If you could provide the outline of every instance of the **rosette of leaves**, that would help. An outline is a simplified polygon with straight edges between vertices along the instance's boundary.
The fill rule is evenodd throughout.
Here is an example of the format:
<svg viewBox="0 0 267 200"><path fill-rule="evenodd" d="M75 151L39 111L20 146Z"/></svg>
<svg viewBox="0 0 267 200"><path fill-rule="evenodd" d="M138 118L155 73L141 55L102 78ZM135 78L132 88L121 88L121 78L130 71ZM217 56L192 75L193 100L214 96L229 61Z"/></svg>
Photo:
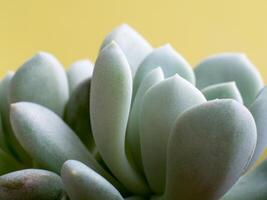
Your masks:
<svg viewBox="0 0 267 200"><path fill-rule="evenodd" d="M211 56L203 60L193 70L188 62L169 44L154 48L138 33L127 25L121 25L108 34L100 48L95 64L88 60L81 60L74 63L65 71L60 62L51 53L39 52L27 61L15 72L8 73L1 81L0 88L0 199L11 200L116 200L142 200L146 199L159 200L267 200L267 160L255 167L256 161L265 149L267 145L267 90L264 86L261 76L249 59L242 53L224 53Z"/></svg>

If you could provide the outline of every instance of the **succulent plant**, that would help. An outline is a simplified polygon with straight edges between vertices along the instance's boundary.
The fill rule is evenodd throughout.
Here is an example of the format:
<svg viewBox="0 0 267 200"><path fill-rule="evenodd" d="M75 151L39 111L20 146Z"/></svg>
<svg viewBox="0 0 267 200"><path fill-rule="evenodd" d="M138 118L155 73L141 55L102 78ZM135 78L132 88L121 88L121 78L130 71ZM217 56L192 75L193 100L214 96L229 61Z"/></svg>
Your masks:
<svg viewBox="0 0 267 200"><path fill-rule="evenodd" d="M74 63L65 71L60 62L51 53L39 52L27 61L15 72L8 73L2 80L0 86L0 200L11 200L146 200L267 200L267 160L258 165L254 165L267 146L267 90L257 69L243 53L224 53L211 56L203 60L193 70L188 62L169 44L154 48L138 33L127 25L121 25L108 34L100 48L95 64L88 60L80 60Z"/></svg>

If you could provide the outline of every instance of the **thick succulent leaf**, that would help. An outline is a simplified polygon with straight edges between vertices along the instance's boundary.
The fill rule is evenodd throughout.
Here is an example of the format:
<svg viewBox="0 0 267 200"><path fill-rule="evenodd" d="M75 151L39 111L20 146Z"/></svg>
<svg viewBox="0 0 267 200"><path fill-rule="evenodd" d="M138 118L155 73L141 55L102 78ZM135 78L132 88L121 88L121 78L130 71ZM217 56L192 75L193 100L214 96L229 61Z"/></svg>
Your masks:
<svg viewBox="0 0 267 200"><path fill-rule="evenodd" d="M214 100L192 108L183 113L177 120L169 141L167 155L167 172L165 198L167 200L175 200L179 199L194 200L204 199L207 200L216 200L222 196L238 179L243 172L253 153L257 141L256 126L253 117L246 107L234 100L228 99Z"/></svg>
<svg viewBox="0 0 267 200"><path fill-rule="evenodd" d="M22 147L17 140L11 126L9 117L10 115L10 105L8 97L9 95L9 91L10 83L14 75L14 73L13 72L9 72L4 78L1 82L0 87L0 100L1 98L0 105L0 109L3 126L3 131L5 134L5 138L10 151L19 161L22 161L28 165L31 165L31 159L29 156Z"/></svg>
<svg viewBox="0 0 267 200"><path fill-rule="evenodd" d="M6 152L10 153L10 151L8 147L7 140L6 136L7 138L7 136L5 132L4 133L2 118L1 113L0 115L0 148ZM0 107L0 112L1 110L1 105Z"/></svg>
<svg viewBox="0 0 267 200"><path fill-rule="evenodd" d="M132 192L139 194L148 192L148 189L144 179L137 171L133 165L133 161L129 154L127 155L125 147L126 133L127 122L130 108L132 92L132 83L130 67L123 53L115 42L113 42L103 49L97 59L95 66L91 83L90 110L90 115L93 134L98 149L103 159L113 174Z"/></svg>
<svg viewBox="0 0 267 200"><path fill-rule="evenodd" d="M79 60L70 65L70 66L66 73L67 73L67 76L69 85L69 89L70 95L71 95L78 85L84 81L89 78L91 78L93 71L93 63L89 60Z"/></svg>
<svg viewBox="0 0 267 200"><path fill-rule="evenodd" d="M58 200L63 192L63 185L60 177L55 173L44 170L30 169L23 170L14 172L1 176L0 177L0 199L7 200L47 200Z"/></svg>
<svg viewBox="0 0 267 200"><path fill-rule="evenodd" d="M109 44L113 41L115 41L120 47L124 53L128 61L131 68L132 75L134 76L135 73L138 67L141 62L145 57L148 54L152 51L152 47L151 46L140 34L136 32L133 28L126 24L122 24L114 29L111 33L108 34L104 40L102 46L101 44L101 49L103 49Z"/></svg>
<svg viewBox="0 0 267 200"><path fill-rule="evenodd" d="M141 171L143 171L143 167L141 155L140 139L139 126L139 119L141 111L141 106L145 92L151 87L164 79L164 75L163 72L160 67L159 67L152 70L146 76L142 82L136 95L133 102L129 118L127 130L127 144L128 144L134 159L137 165Z"/></svg>
<svg viewBox="0 0 267 200"><path fill-rule="evenodd" d="M235 81L240 92L243 98L244 103L247 107L250 105L260 90L263 86L263 82L261 77L255 66L251 62L244 54L234 53L223 53L217 55L211 56L204 60L195 68L196 82L197 87L201 89L210 85L225 82Z"/></svg>
<svg viewBox="0 0 267 200"><path fill-rule="evenodd" d="M243 104L243 100L241 95L235 83L236 82L224 82L226 83L221 83L208 86L201 90L202 92L205 96L207 100L222 99L233 99L237 101L242 104Z"/></svg>
<svg viewBox="0 0 267 200"><path fill-rule="evenodd" d="M82 163L74 160L67 160L63 165L61 172L61 176L63 181L64 187L67 192L69 197L73 200L101 200L99 199L108 200L123 200L123 198L116 188L111 184L107 180L91 169Z"/></svg>
<svg viewBox="0 0 267 200"><path fill-rule="evenodd" d="M255 149L254 154L251 160L250 164L248 168L254 164L259 157L263 152L267 146L267 87L264 87L259 94L255 100L251 105L250 108L249 108L253 116L256 123L257 129L257 144Z"/></svg>
<svg viewBox="0 0 267 200"><path fill-rule="evenodd" d="M62 66L55 57L50 54L43 52L38 53L23 64L16 72L10 83L10 91L9 96L11 104L12 103L23 101L33 102L44 106L56 112L59 116L63 115L65 105L69 97L69 93L67 77L64 70Z"/></svg>
<svg viewBox="0 0 267 200"><path fill-rule="evenodd" d="M1 149L0 150L0 175L1 175L14 171L24 168L25 167L10 155Z"/></svg>
<svg viewBox="0 0 267 200"><path fill-rule="evenodd" d="M92 153L95 147L95 143L92 134L90 122L90 112L89 108L90 96L90 79L87 79L80 83L72 93L68 102L66 106L65 116L65 120L74 131L79 137L81 140Z"/></svg>
<svg viewBox="0 0 267 200"><path fill-rule="evenodd" d="M165 186L166 166L166 154L169 135L176 119L180 114L190 107L206 102L206 100L202 93L190 83L177 74L165 80L150 88L144 96L141 110L142 110L140 117L140 130L141 150L145 174L151 188L156 194L162 194Z"/></svg>
<svg viewBox="0 0 267 200"><path fill-rule="evenodd" d="M37 104L26 102L11 104L11 114L10 112L11 124L18 139L24 148L37 163L49 170L59 173L63 164L66 160L73 159L83 162L102 175L118 187L117 181L102 168L96 161L77 136L64 122L60 117L50 110Z"/></svg>
<svg viewBox="0 0 267 200"><path fill-rule="evenodd" d="M266 200L267 198L267 160L265 160L265 161L258 166L258 167L251 171L241 177L238 181L221 200Z"/></svg>
<svg viewBox="0 0 267 200"><path fill-rule="evenodd" d="M135 95L138 88L146 74L153 69L159 67L157 66L161 66L162 69L166 78L171 76L177 73L178 74L185 79L194 84L195 82L195 76L193 71L191 67L187 61L179 54L173 49L171 45L168 44L153 50L144 60L143 60L138 69L134 78L133 94Z"/></svg>

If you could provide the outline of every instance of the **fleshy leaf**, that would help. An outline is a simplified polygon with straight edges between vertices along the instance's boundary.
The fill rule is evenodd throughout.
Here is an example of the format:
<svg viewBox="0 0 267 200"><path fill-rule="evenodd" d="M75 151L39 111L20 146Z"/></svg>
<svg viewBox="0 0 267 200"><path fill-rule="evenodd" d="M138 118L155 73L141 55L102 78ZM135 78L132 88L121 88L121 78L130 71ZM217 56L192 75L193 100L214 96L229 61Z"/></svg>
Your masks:
<svg viewBox="0 0 267 200"><path fill-rule="evenodd" d="M126 151L125 146L127 121L131 104L132 88L132 81L130 67L123 53L119 47L115 42L113 42L104 48L100 53L95 64L93 75L91 82L90 111L90 115L93 135L98 149L103 159L116 178L123 183L126 188L137 194L148 193L148 188L143 177L139 174L133 165L134 164L132 159Z"/></svg>
<svg viewBox="0 0 267 200"><path fill-rule="evenodd" d="M248 168L253 165L262 153L267 146L267 87L264 87L249 108L253 116L256 123L257 129L257 144L255 149L254 154L251 160L250 165Z"/></svg>
<svg viewBox="0 0 267 200"><path fill-rule="evenodd" d="M146 76L142 82L136 95L133 102L132 107L129 118L127 130L127 144L128 144L134 159L139 169L143 171L143 167L141 155L140 142L139 123L139 119L141 111L141 106L145 92L154 85L163 80L164 80L164 76L162 71L160 67L159 67L152 70Z"/></svg>
<svg viewBox="0 0 267 200"><path fill-rule="evenodd" d="M10 83L10 91L9 96L11 104L12 103L23 101L33 102L44 106L54 111L60 116L63 116L64 108L69 96L69 91L68 86L67 77L64 70L62 66L55 57L50 54L43 52L38 53L23 64L16 72Z"/></svg>
<svg viewBox="0 0 267 200"><path fill-rule="evenodd" d="M119 185L116 180L99 165L77 136L62 120L59 116L50 110L40 105L27 102L22 102L13 104L12 103L10 116L13 129L19 141L25 149L37 163L49 170L59 173L63 164L66 160L73 159L81 161L102 175L118 187Z"/></svg>
<svg viewBox="0 0 267 200"><path fill-rule="evenodd" d="M185 79L194 84L195 82L195 78L194 73L191 67L187 61L179 54L173 49L171 45L168 44L161 47L155 49L143 60L138 69L134 78L133 93L135 95L138 88L143 79L149 71L160 66L162 69L164 73L165 78L172 76L177 73L178 74Z"/></svg>
<svg viewBox="0 0 267 200"><path fill-rule="evenodd" d="M84 81L89 78L91 78L93 71L93 63L89 60L79 60L70 65L69 69L67 71L67 75L69 86L70 95L71 95L78 85Z"/></svg>
<svg viewBox="0 0 267 200"><path fill-rule="evenodd" d="M196 82L197 87L201 89L210 85L225 82L229 82L233 81L237 83L236 84L242 96L245 105L249 106L263 86L263 82L261 77L255 66L251 62L244 54L234 53L224 53L211 56L205 59L195 68Z"/></svg>
<svg viewBox="0 0 267 200"><path fill-rule="evenodd" d="M142 110L140 118L140 136L141 150L145 175L152 190L157 194L162 194L165 186L166 166L166 154L169 135L172 128L177 117L188 108L206 102L206 100L202 93L189 82L184 79L177 74L165 80L150 88L145 94L141 110Z"/></svg>
<svg viewBox="0 0 267 200"><path fill-rule="evenodd" d="M29 156L25 151L17 140L11 126L9 117L10 115L10 107L9 98L8 100L9 93L10 83L14 75L14 73L13 72L9 72L4 78L1 82L0 87L0 100L1 98L0 104L0 108L3 125L3 130L6 135L5 136L6 141L9 148L11 152L19 161L23 161L26 165L31 165L32 162L30 157Z"/></svg>
<svg viewBox="0 0 267 200"><path fill-rule="evenodd" d="M192 108L183 113L177 120L175 126L172 131L168 146L167 157L167 171L165 199L172 200L182 199L191 200L200 200L198 199L212 200L219 199L223 194L229 190L242 174L253 153L256 143L257 136L255 123L253 117L246 107L234 100L228 99L222 99L220 100L214 100Z"/></svg>
<svg viewBox="0 0 267 200"><path fill-rule="evenodd" d="M151 46L143 37L127 24L122 24L114 29L112 32L107 35L101 46L101 49L103 49L113 41L115 41L119 46L125 55L128 61L131 68L132 75L133 77L135 73L141 62L145 57L148 54L152 51L152 47Z"/></svg>
<svg viewBox="0 0 267 200"><path fill-rule="evenodd" d="M23 170L14 172L4 175L0 177L0 199L7 200L47 200L56 200L60 197L63 192L63 185L60 177L55 173L44 170L30 169L26 169L28 170Z"/></svg>
<svg viewBox="0 0 267 200"><path fill-rule="evenodd" d="M267 198L267 160L266 160L258 166L253 170L242 176L238 181L226 194L221 200L266 200Z"/></svg>
<svg viewBox="0 0 267 200"><path fill-rule="evenodd" d="M205 96L207 100L222 99L233 99L237 101L242 104L243 104L243 100L241 95L235 83L236 82L224 82L226 83L221 83L208 86L201 90L202 92Z"/></svg>
<svg viewBox="0 0 267 200"><path fill-rule="evenodd" d="M93 152L95 145L94 139L92 135L90 121L90 113L89 109L90 95L90 79L88 79L81 82L72 93L68 102L66 106L65 116L65 120L74 131L80 138L81 140L90 151Z"/></svg>
<svg viewBox="0 0 267 200"><path fill-rule="evenodd" d="M91 169L82 163L74 160L69 160L64 163L61 171L61 175L63 182L65 188L69 196L73 200L101 200L99 199L108 200L123 200L123 198L114 186L110 184L107 180Z"/></svg>
<svg viewBox="0 0 267 200"><path fill-rule="evenodd" d="M5 132L4 133L2 118L1 113L0 116L0 148L6 152L10 153L10 152L7 142L7 138L6 138L7 136ZM1 111L1 107L0 105L0 109Z"/></svg>
<svg viewBox="0 0 267 200"><path fill-rule="evenodd" d="M146 200L146 198L139 196L134 196L130 197L124 199L126 200Z"/></svg>

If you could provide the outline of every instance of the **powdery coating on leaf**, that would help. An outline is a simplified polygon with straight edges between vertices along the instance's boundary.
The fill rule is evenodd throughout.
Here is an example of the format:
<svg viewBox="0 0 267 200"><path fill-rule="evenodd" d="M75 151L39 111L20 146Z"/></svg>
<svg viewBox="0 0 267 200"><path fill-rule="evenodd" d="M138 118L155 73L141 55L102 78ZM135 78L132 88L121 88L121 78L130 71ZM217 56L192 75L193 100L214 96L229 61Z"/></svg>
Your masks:
<svg viewBox="0 0 267 200"><path fill-rule="evenodd" d="M135 73L141 62L145 57L147 55L152 51L152 47L151 46L140 34L136 32L133 28L126 24L123 24L113 29L113 31L107 35L103 42L101 46L101 50L113 41L114 41L119 45L126 57L129 63L131 70L133 78L135 74Z"/></svg>
<svg viewBox="0 0 267 200"><path fill-rule="evenodd" d="M205 59L196 66L195 70L196 80L196 84L198 88L202 89L210 85L225 82L229 82L233 81L237 83L236 84L242 96L245 105L249 106L263 86L263 82L261 77L255 66L251 62L244 54L236 53L223 53L211 56Z"/></svg>
<svg viewBox="0 0 267 200"><path fill-rule="evenodd" d="M116 178L123 183L126 188L137 194L143 194L148 192L148 188L145 182L144 177L139 174L133 165L134 163L131 157L127 153L125 148L126 130L130 108L132 92L132 83L130 67L123 53L115 42L113 42L103 49L97 59L95 66L91 83L90 110L90 114L92 129L96 144L100 154L107 165Z"/></svg>
<svg viewBox="0 0 267 200"><path fill-rule="evenodd" d="M143 101L143 97L147 90L164 79L164 75L162 69L159 67L150 71L146 76L142 82L133 101L131 110L128 123L127 132L127 144L128 144L134 159L139 169L139 170L143 171L143 167L141 155L140 139L139 120L141 112L141 106Z"/></svg>
<svg viewBox="0 0 267 200"><path fill-rule="evenodd" d="M106 200L123 200L123 198L113 185L111 185L108 181L88 167L80 162L71 160L65 162L62 168L61 173L62 179L66 190L68 194L72 200L99 200L101 199Z"/></svg>
<svg viewBox="0 0 267 200"><path fill-rule="evenodd" d="M205 96L207 100L222 99L233 99L237 101L242 104L243 104L243 100L241 95L235 83L236 82L224 82L226 83L221 83L208 86L201 90L201 91Z"/></svg>
<svg viewBox="0 0 267 200"><path fill-rule="evenodd" d="M155 49L148 55L146 57L142 62L139 67L134 78L133 92L133 96L136 94L137 90L143 79L146 75L149 72L153 69L158 67L159 66L162 68L165 78L172 76L177 73L179 75L193 84L195 84L195 76L193 71L189 63L179 54L175 51L171 45L167 44L168 45L165 45Z"/></svg>
<svg viewBox="0 0 267 200"><path fill-rule="evenodd" d="M166 166L166 151L170 132L177 117L187 109L193 106L206 102L206 100L202 93L190 83L177 74L151 87L145 94L141 109L142 111L140 117L140 136L141 150L145 174L148 182L152 190L157 194L162 194L165 186Z"/></svg>
<svg viewBox="0 0 267 200"><path fill-rule="evenodd" d="M96 162L92 155L81 142L76 134L68 127L60 117L53 112L46 108L37 104L26 102L22 102L18 103L12 104L11 111L11 123L17 138L24 148L31 156L35 161L50 170L59 173L62 165L66 160L75 159L83 162L105 177L118 188L121 189L120 184Z"/></svg>
<svg viewBox="0 0 267 200"><path fill-rule="evenodd" d="M242 174L253 153L257 141L256 126L253 117L246 107L236 101L228 99L222 100L214 100L189 109L177 119L176 124L171 134L168 146L167 157L167 182L165 194L164 196L166 200L175 200L179 199L194 200L204 199L207 200L218 200L223 194L229 190Z"/></svg>
<svg viewBox="0 0 267 200"><path fill-rule="evenodd" d="M9 98L11 103L22 101L34 102L44 106L56 112L59 116L63 115L65 105L69 97L68 81L64 70L62 66L56 58L50 54L43 52L39 52L34 56L24 63L16 72L13 78L10 85L10 89Z"/></svg>
<svg viewBox="0 0 267 200"><path fill-rule="evenodd" d="M54 173L44 170L30 169L26 169L28 170L23 170L14 172L4 175L0 177L0 199L7 200L22 200L20 199L27 200L57 200L61 195L63 191L63 186L60 177Z"/></svg>
<svg viewBox="0 0 267 200"><path fill-rule="evenodd" d="M67 71L67 75L69 86L70 95L78 86L81 83L92 76L93 70L93 64L90 60L86 60L86 59L84 60L79 60L70 65L70 66Z"/></svg>

